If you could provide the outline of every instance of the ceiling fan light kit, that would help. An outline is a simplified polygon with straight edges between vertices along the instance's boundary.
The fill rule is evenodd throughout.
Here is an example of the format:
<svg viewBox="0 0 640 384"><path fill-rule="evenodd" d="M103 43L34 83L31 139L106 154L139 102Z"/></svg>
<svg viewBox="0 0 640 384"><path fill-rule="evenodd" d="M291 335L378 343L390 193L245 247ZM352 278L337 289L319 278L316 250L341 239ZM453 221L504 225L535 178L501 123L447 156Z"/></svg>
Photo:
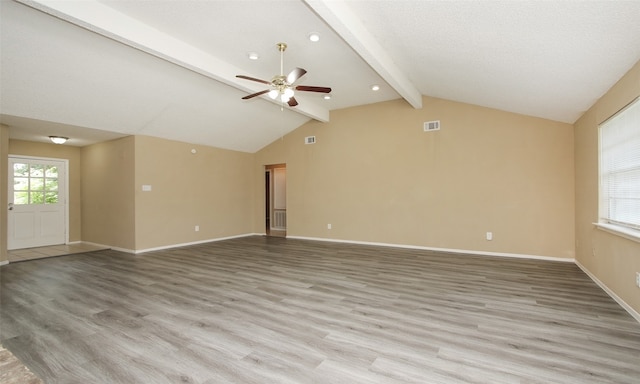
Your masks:
<svg viewBox="0 0 640 384"><path fill-rule="evenodd" d="M283 72L284 67L283 60L284 51L287 47L286 43L277 43L277 47L280 53L280 74L275 76L269 81L264 80L243 75L236 75L236 77L265 84L271 86L271 89L265 90L248 95L241 99L246 100L266 94L272 99L275 100L279 98L282 103L286 103L291 107L295 107L298 103L294 96L296 91L318 92L328 94L331 92L331 88L327 87L307 86L299 85L294 87L294 83L302 77L307 71L301 68L294 68L286 77Z"/></svg>

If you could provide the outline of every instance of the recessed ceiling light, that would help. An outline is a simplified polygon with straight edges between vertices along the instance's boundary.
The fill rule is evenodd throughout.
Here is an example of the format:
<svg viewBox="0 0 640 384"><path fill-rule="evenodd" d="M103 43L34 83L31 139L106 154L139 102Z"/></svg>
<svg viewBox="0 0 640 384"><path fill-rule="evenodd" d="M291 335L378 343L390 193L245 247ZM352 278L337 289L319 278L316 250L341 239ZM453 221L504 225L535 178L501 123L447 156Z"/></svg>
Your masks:
<svg viewBox="0 0 640 384"><path fill-rule="evenodd" d="M378 91L380 88L380 86L376 84L371 86L371 90L376 91Z"/></svg>
<svg viewBox="0 0 640 384"><path fill-rule="evenodd" d="M323 96L324 100L329 100L331 99L331 95L330 94L326 94Z"/></svg>
<svg viewBox="0 0 640 384"><path fill-rule="evenodd" d="M310 35L309 33L309 40L313 42L315 42L319 41L320 37L319 34L315 33L311 33Z"/></svg>
<svg viewBox="0 0 640 384"><path fill-rule="evenodd" d="M248 58L251 60L257 60L259 59L259 55L257 53L253 52L249 52L248 54Z"/></svg>

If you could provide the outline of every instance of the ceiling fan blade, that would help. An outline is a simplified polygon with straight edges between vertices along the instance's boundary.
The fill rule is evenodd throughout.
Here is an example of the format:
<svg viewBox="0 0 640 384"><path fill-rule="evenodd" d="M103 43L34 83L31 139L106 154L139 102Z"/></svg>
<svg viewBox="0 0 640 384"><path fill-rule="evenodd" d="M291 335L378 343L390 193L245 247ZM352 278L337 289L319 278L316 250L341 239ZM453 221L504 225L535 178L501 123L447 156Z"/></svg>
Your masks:
<svg viewBox="0 0 640 384"><path fill-rule="evenodd" d="M301 68L294 68L287 76L287 81L290 85L296 81L300 78L305 74L307 73L307 71Z"/></svg>
<svg viewBox="0 0 640 384"><path fill-rule="evenodd" d="M301 85L295 88L296 90L303 91L316 92L325 93L329 93L331 92L331 88L327 87L307 86Z"/></svg>
<svg viewBox="0 0 640 384"><path fill-rule="evenodd" d="M290 107L294 107L298 105L298 104L297 100L293 97L291 97L288 102L288 104Z"/></svg>
<svg viewBox="0 0 640 384"><path fill-rule="evenodd" d="M269 92L271 90L264 90L262 91L248 95L241 98L244 100L250 99L264 94Z"/></svg>
<svg viewBox="0 0 640 384"><path fill-rule="evenodd" d="M262 83L264 84L271 85L271 82L269 81L264 80L251 77L243 75L236 75L237 78L241 78L247 80L249 80Z"/></svg>

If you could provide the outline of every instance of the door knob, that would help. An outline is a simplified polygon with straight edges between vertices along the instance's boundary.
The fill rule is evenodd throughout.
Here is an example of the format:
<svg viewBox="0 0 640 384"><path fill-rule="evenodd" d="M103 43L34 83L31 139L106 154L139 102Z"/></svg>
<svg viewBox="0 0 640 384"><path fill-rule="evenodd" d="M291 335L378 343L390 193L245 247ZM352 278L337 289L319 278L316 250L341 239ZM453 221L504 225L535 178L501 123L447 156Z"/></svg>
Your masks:
<svg viewBox="0 0 640 384"><path fill-rule="evenodd" d="M8 209L11 210L13 210L14 206L14 203L9 203L8 205Z"/></svg>

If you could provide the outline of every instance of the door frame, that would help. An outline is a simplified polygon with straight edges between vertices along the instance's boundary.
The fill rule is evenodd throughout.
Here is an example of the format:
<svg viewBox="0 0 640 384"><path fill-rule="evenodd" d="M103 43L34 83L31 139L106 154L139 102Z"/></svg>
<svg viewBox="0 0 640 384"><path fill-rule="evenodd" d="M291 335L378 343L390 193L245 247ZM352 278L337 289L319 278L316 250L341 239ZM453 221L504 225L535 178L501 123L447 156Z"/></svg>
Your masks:
<svg viewBox="0 0 640 384"><path fill-rule="evenodd" d="M31 156L15 154L10 154L6 157L8 158L7 181L7 200L11 199L9 196L13 191L13 186L11 183L13 179L13 170L11 167L11 159L23 159L33 161L33 160L54 161L63 163L64 165L65 178L64 183L65 192L63 197L64 201L63 214L64 212L64 231L65 233L64 238L65 244L69 244L69 177L70 179L69 170L69 159L35 156ZM9 237L9 229L7 224L6 232L2 235ZM8 209L8 207L4 207L4 209Z"/></svg>
<svg viewBox="0 0 640 384"><path fill-rule="evenodd" d="M264 165L265 179L265 214L266 218L264 223L266 231L265 232L267 236L271 236L271 230L285 232L286 234L286 229L282 230L279 230L271 228L273 223L273 216L274 194L274 174L275 169L286 169L286 163L280 163L274 164Z"/></svg>
<svg viewBox="0 0 640 384"><path fill-rule="evenodd" d="M271 222L271 177L272 179L271 169L265 166L265 233L270 236Z"/></svg>

